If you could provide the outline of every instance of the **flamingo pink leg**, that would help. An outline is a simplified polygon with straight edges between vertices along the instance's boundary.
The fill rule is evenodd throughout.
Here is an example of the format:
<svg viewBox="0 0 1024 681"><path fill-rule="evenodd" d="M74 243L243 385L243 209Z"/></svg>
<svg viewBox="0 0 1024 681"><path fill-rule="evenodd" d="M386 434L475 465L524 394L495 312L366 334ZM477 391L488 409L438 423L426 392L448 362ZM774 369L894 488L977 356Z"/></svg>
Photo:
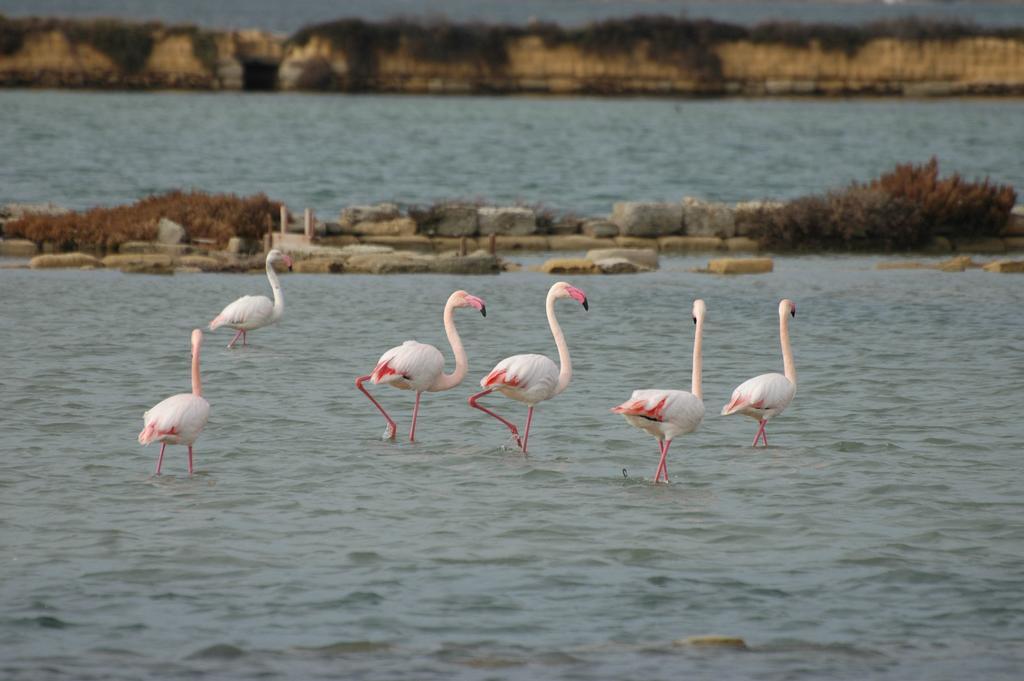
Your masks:
<svg viewBox="0 0 1024 681"><path fill-rule="evenodd" d="M529 434L533 415L534 407L529 405L528 410L527 418L525 426L525 432L522 441L522 450L525 455L527 452L527 447Z"/></svg>
<svg viewBox="0 0 1024 681"><path fill-rule="evenodd" d="M160 475L166 446L166 443L161 443L161 448L160 450L156 467L155 475Z"/></svg>
<svg viewBox="0 0 1024 681"><path fill-rule="evenodd" d="M658 443L661 456L658 467L656 471L655 482L659 482L663 473L666 481L668 483L668 478L666 461L667 453L670 441L663 441Z"/></svg>
<svg viewBox="0 0 1024 681"><path fill-rule="evenodd" d="M474 408L478 409L498 420L509 428L515 439L517 445L522 449L523 445L519 435L517 427L512 423L496 414L492 411L478 404L479 399L491 393L495 389L488 389L475 394L468 399L469 405Z"/></svg>
<svg viewBox="0 0 1024 681"><path fill-rule="evenodd" d="M370 375L356 378L355 384L358 389L364 393L383 415L387 422L387 437L392 440L395 436L397 431L397 425L384 409L364 387L363 384L365 381L370 379Z"/></svg>
<svg viewBox="0 0 1024 681"><path fill-rule="evenodd" d="M767 440L765 431L765 427L768 421L762 418L759 423L759 429L755 437L753 442L752 447L756 447L759 441L763 436L765 445L767 448Z"/></svg>
<svg viewBox="0 0 1024 681"><path fill-rule="evenodd" d="M228 349L232 348L235 343L236 343L240 336L242 336L244 332L240 329L235 335L233 339L231 340L227 346Z"/></svg>
<svg viewBox="0 0 1024 681"><path fill-rule="evenodd" d="M414 443L414 437L416 426L418 412L420 404L421 392L417 390L414 409L412 417L412 423L409 436L409 441Z"/></svg>
<svg viewBox="0 0 1024 681"><path fill-rule="evenodd" d="M190 444L188 447L188 472L190 476L193 474L193 449Z"/></svg>

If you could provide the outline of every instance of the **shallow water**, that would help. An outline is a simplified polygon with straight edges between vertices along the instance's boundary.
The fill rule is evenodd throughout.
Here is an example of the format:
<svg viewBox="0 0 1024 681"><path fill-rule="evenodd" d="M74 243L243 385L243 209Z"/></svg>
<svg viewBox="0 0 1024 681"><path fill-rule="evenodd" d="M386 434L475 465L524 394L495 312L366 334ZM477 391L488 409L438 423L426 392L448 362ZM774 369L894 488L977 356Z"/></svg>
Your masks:
<svg viewBox="0 0 1024 681"><path fill-rule="evenodd" d="M0 147L6 151L0 167L0 201L55 201L75 208L126 203L155 192L187 187L247 194L262 191L297 210L312 206L323 219L335 219L343 206L385 200L423 204L444 199L472 199L543 204L556 210L589 215L607 214L616 200L679 200L686 195L726 201L792 197L865 181L901 163L939 157L941 171L1009 183L1024 195L1024 159L1015 140L1024 140L1024 100L829 100L693 100L360 96L291 94L101 93L25 91L0 91Z"/></svg>
<svg viewBox="0 0 1024 681"><path fill-rule="evenodd" d="M306 678L484 679L488 678L1017 679L1022 663L1024 533L1019 418L1024 381L1021 280L979 272L874 271L872 258L779 258L776 273L756 278L714 278L685 271L699 261L674 257L655 274L574 280L589 294L591 310L563 300L557 308L572 351L576 375L568 391L537 409L528 458L511 451L500 425L464 404L476 383L499 358L517 352L555 353L542 312L549 276L526 272L489 277L289 275L282 281L288 306L281 326L251 333L251 347L227 352L227 332L208 335L201 360L212 420L196 446L197 475L187 478L183 448L169 447L162 478L150 476L158 449L136 444L143 410L188 385L188 334L237 295L269 290L261 276L195 274L163 278L104 272L0 270L3 444L0 460L0 674L7 679ZM486 298L488 317L461 309L456 318L470 357L469 380L450 392L425 396L416 444L383 442L383 420L352 384L384 350L410 337L444 346L440 315L447 294L458 287ZM675 442L669 457L670 485L651 484L658 454L653 440L607 411L637 387L689 387L690 301L698 295L708 302L704 383L709 415L700 431ZM785 295L798 303L792 330L800 387L792 407L769 426L769 449L752 451L753 420L715 416L735 385L756 373L780 370L775 303ZM711 632L742 636L749 651L674 647L674 639ZM404 429L410 421L411 395L379 387L376 392ZM497 411L522 421L523 406L495 397Z"/></svg>

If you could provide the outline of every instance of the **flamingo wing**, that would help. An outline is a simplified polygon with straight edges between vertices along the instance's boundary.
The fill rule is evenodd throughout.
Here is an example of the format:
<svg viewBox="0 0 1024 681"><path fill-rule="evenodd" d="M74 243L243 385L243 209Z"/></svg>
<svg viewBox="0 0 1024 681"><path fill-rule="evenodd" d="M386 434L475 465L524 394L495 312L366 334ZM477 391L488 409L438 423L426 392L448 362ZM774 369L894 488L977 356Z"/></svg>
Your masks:
<svg viewBox="0 0 1024 681"><path fill-rule="evenodd" d="M444 361L442 353L434 346L411 340L389 350L382 355L371 375L372 383L389 383L401 388L423 390L430 386L443 371Z"/></svg>
<svg viewBox="0 0 1024 681"><path fill-rule="evenodd" d="M695 431L702 424L705 408L702 400L688 391L647 389L634 391L630 398L611 410L615 413L661 424L668 427L661 430L670 430L672 438L678 435Z"/></svg>
<svg viewBox="0 0 1024 681"><path fill-rule="evenodd" d="M227 305L210 323L209 329L214 330L224 325L235 326L244 326L248 328L254 325L258 325L271 318L273 311L273 303L266 296L244 296Z"/></svg>
<svg viewBox="0 0 1024 681"><path fill-rule="evenodd" d="M761 412L770 411L772 415L776 415L786 408L794 397L796 388L794 384L782 374L774 373L768 373L749 379L736 388L732 394L730 402L722 408L722 415L727 415L748 410L756 410Z"/></svg>
<svg viewBox="0 0 1024 681"><path fill-rule="evenodd" d="M496 388L505 391L515 391L524 393L541 400L546 399L553 394L558 382L559 372L557 365L546 356L537 354L522 354L506 358L497 364L488 375L481 380L481 386L485 388Z"/></svg>
<svg viewBox="0 0 1024 681"><path fill-rule="evenodd" d="M140 444L146 445L154 441L164 441L191 444L204 428L209 416L209 403L203 398L190 393L184 393L168 397L144 413L144 427L138 437Z"/></svg>

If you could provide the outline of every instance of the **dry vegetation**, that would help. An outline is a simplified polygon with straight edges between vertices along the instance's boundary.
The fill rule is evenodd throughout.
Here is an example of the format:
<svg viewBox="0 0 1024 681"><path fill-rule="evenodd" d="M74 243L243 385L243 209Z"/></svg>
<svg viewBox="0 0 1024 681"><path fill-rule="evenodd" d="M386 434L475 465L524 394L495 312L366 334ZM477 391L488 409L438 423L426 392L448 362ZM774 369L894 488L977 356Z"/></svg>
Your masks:
<svg viewBox="0 0 1024 681"><path fill-rule="evenodd" d="M98 208L56 216L30 215L4 225L7 236L26 238L38 243L49 242L56 244L61 250L86 249L112 249L127 241L147 241L155 239L160 218L167 218L185 227L188 239L210 239L222 247L233 235L257 240L275 225L281 204L270 200L262 194L246 197L225 194L174 191L148 197L133 204L109 208Z"/></svg>

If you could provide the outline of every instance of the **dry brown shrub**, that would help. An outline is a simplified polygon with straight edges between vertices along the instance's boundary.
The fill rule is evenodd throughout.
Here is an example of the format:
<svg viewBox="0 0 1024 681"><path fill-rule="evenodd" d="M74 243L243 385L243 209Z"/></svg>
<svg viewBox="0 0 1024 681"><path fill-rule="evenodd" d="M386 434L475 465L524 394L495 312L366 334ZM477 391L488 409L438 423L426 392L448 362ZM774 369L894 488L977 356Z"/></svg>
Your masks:
<svg viewBox="0 0 1024 681"><path fill-rule="evenodd" d="M168 193L147 197L131 205L108 208L97 208L56 216L30 215L7 224L4 229L8 235L26 238L36 242L53 242L62 249L89 248L111 249L127 241L148 241L156 238L158 221L167 218L182 225L189 239L208 239L224 246L233 235L256 240L273 227L281 205L261 194L241 198L231 194L209 194L197 191L185 192L176 190Z"/></svg>

